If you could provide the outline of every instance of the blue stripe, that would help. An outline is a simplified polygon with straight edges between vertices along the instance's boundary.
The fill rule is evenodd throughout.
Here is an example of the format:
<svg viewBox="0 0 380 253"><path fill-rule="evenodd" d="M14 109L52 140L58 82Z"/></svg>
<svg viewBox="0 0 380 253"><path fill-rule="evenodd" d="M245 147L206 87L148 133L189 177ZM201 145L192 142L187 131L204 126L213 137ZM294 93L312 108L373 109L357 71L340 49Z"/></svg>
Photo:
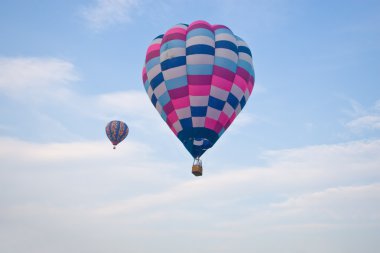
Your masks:
<svg viewBox="0 0 380 253"><path fill-rule="evenodd" d="M217 29L213 32L215 32L215 35L220 34L228 34L233 35L232 31L226 28L221 28Z"/></svg>
<svg viewBox="0 0 380 253"><path fill-rule="evenodd" d="M164 79L161 71L158 75L153 78L150 82L150 84L153 90L157 88L156 87L164 81Z"/></svg>
<svg viewBox="0 0 380 253"><path fill-rule="evenodd" d="M186 46L186 42L183 40L170 40L161 45L160 49L160 53L162 53L167 50L169 49L176 48L185 48Z"/></svg>
<svg viewBox="0 0 380 253"><path fill-rule="evenodd" d="M238 49L239 52L243 52L249 54L252 58L252 56L251 52L249 48L245 46L239 46Z"/></svg>
<svg viewBox="0 0 380 253"><path fill-rule="evenodd" d="M227 99L227 102L231 105L233 109L237 109L236 108L239 103L239 100L231 93L230 93Z"/></svg>
<svg viewBox="0 0 380 253"><path fill-rule="evenodd" d="M244 96L243 96L240 102L241 109L243 109L246 103L246 100Z"/></svg>
<svg viewBox="0 0 380 253"><path fill-rule="evenodd" d="M167 91L165 91L159 98L158 96L158 100L161 106L163 107L170 101L170 97Z"/></svg>
<svg viewBox="0 0 380 253"><path fill-rule="evenodd" d="M254 75L253 70L253 66L252 68L251 64L244 60L240 59L238 61L238 66L242 67L243 68L253 76Z"/></svg>
<svg viewBox="0 0 380 253"><path fill-rule="evenodd" d="M144 87L147 92L150 86L150 83L148 79L147 79L145 83L144 82Z"/></svg>
<svg viewBox="0 0 380 253"><path fill-rule="evenodd" d="M186 64L186 57L184 56L178 56L180 57L175 57L170 59L164 60L166 61L161 62L161 67L162 71L164 71L168 69L184 65Z"/></svg>
<svg viewBox="0 0 380 253"><path fill-rule="evenodd" d="M117 121L116 122L116 126L117 124L116 131L116 135L115 136L116 140L115 140L118 144L120 142L120 138L119 133L121 122Z"/></svg>
<svg viewBox="0 0 380 253"><path fill-rule="evenodd" d="M189 32L188 31L186 38L188 39L192 37L199 36L205 36L209 37L214 40L215 38L214 33L211 31L207 29L203 28L199 28L192 30Z"/></svg>
<svg viewBox="0 0 380 253"><path fill-rule="evenodd" d="M207 108L209 107L205 106L194 106L196 107L191 106L191 116L194 117L205 117L207 113Z"/></svg>
<svg viewBox="0 0 380 253"><path fill-rule="evenodd" d="M192 119L190 118L184 118L186 119L181 119L179 120L181 125L183 129L187 129L192 128Z"/></svg>
<svg viewBox="0 0 380 253"><path fill-rule="evenodd" d="M154 38L154 40L159 38L163 38L164 34L160 34L162 35L158 35L158 36Z"/></svg>
<svg viewBox="0 0 380 253"><path fill-rule="evenodd" d="M238 47L232 42L225 40L219 40L221 41L216 41L215 46L215 48L225 48L230 50L236 53L238 52Z"/></svg>
<svg viewBox="0 0 380 253"><path fill-rule="evenodd" d="M187 76L185 75L179 77L167 80L165 80L165 84L168 90L170 90L182 87L187 85Z"/></svg>
<svg viewBox="0 0 380 253"><path fill-rule="evenodd" d="M122 136L123 139L127 136L127 132L128 126L125 124L124 123L125 127L123 131Z"/></svg>
<svg viewBox="0 0 380 253"><path fill-rule="evenodd" d="M209 106L216 109L220 111L222 111L224 106L225 102L212 96L209 97L208 106Z"/></svg>
<svg viewBox="0 0 380 253"><path fill-rule="evenodd" d="M213 65L209 64L196 64L190 65L191 64L187 65L187 74L190 75L212 75L213 71Z"/></svg>
<svg viewBox="0 0 380 253"><path fill-rule="evenodd" d="M227 69L234 73L236 73L237 65L235 62L229 59L222 57L215 57L214 64L216 65Z"/></svg>
<svg viewBox="0 0 380 253"><path fill-rule="evenodd" d="M158 101L156 96L154 95L156 94L152 94L152 96L151 101L154 106L156 106L157 101Z"/></svg>
<svg viewBox="0 0 380 253"><path fill-rule="evenodd" d="M215 48L208 45L202 44L197 44L199 45L194 45L186 48L186 55L199 54L203 54L214 55L215 53Z"/></svg>
<svg viewBox="0 0 380 253"><path fill-rule="evenodd" d="M162 112L160 114L164 121L166 122L167 118L167 117L166 113L162 110Z"/></svg>
<svg viewBox="0 0 380 253"><path fill-rule="evenodd" d="M114 141L112 135L111 128L112 130L112 123L111 121L108 125L108 130L107 134L108 138L112 141L110 142Z"/></svg>
<svg viewBox="0 0 380 253"><path fill-rule="evenodd" d="M154 67L158 64L160 63L160 57L156 57L151 59L146 63L145 67L146 65L146 69L148 73L153 67Z"/></svg>

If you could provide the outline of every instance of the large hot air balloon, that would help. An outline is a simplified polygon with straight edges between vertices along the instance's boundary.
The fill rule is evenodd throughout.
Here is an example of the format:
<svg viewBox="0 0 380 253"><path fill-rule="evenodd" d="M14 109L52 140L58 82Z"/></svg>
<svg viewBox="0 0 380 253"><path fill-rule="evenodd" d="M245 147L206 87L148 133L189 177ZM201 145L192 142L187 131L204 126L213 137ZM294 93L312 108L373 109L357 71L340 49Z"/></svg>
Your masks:
<svg viewBox="0 0 380 253"><path fill-rule="evenodd" d="M114 146L113 148L115 149L118 144L124 140L127 136L129 132L129 129L125 122L114 120L107 124L106 128L105 128L107 136L111 142Z"/></svg>
<svg viewBox="0 0 380 253"><path fill-rule="evenodd" d="M255 78L252 62L251 52L246 43L232 32L229 28L223 25L212 25L204 21L195 21L189 25L185 24L178 24L154 39L148 48L142 75L145 88L152 103L169 127L186 148L195 160L194 165L202 169L199 159L205 151L212 147L226 130L244 107L253 89ZM194 173L193 165L193 174L201 175L202 171Z"/></svg>

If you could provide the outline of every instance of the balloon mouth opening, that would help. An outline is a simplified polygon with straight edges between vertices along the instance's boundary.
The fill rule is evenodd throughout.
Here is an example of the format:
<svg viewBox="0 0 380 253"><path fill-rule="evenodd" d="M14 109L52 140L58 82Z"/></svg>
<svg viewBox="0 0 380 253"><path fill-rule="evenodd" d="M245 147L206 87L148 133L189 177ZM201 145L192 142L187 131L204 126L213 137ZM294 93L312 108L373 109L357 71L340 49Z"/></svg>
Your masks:
<svg viewBox="0 0 380 253"><path fill-rule="evenodd" d="M206 138L193 138L192 140L193 144L193 148L198 150L201 151L205 151L212 147L212 143Z"/></svg>

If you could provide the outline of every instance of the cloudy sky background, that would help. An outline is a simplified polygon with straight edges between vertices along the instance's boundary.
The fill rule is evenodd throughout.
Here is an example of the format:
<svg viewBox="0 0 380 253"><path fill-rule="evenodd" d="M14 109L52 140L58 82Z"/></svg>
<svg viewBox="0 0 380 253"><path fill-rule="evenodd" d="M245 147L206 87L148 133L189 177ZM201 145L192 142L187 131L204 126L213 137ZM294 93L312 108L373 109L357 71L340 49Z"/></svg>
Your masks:
<svg viewBox="0 0 380 253"><path fill-rule="evenodd" d="M376 253L380 247L380 97L380 4L376 1L319 1L286 0L257 1L239 0L182 1L124 0L40 1L1 0L0 16L0 253L121 252L145 253L150 252L209 252ZM216 145L203 156L204 176L196 178L191 173L192 158L162 120L149 101L142 84L141 73L147 47L152 39L177 23L189 23L199 19L227 25L251 46L257 79L252 95L244 110ZM130 126L130 135L115 151L105 136L104 126L112 119L121 119Z"/></svg>

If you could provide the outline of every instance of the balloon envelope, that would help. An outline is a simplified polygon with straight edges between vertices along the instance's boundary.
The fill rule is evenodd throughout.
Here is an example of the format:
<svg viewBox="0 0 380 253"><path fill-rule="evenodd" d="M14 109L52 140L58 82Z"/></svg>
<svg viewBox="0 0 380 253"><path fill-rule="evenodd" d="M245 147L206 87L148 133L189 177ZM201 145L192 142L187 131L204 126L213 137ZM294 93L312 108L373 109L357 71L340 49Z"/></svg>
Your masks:
<svg viewBox="0 0 380 253"><path fill-rule="evenodd" d="M115 146L125 139L127 136L129 132L129 129L125 122L115 120L108 123L105 129L106 130L106 134L109 139L114 146Z"/></svg>
<svg viewBox="0 0 380 253"><path fill-rule="evenodd" d="M211 25L204 21L195 21L189 25L185 24L178 24L153 40L148 49L142 75L145 88L152 103L169 127L194 158L199 157L208 149L214 145L219 138L231 124L245 105L253 89L255 77L253 68L251 51L243 40L237 36L227 27L223 25Z"/></svg>

